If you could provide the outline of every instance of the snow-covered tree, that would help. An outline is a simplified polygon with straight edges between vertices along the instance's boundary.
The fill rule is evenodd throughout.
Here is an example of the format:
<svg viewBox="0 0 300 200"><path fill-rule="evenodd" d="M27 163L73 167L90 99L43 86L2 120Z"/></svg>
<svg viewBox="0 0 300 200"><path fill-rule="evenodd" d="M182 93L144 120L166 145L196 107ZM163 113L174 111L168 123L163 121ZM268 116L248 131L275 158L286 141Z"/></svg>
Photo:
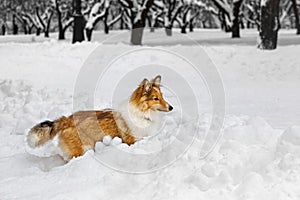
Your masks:
<svg viewBox="0 0 300 200"><path fill-rule="evenodd" d="M101 0L100 2L96 2L91 9L89 15L87 22L85 26L85 27L87 38L90 41L92 37L92 32L94 29L97 23L106 15L107 15L110 5L110 0Z"/></svg>
<svg viewBox="0 0 300 200"><path fill-rule="evenodd" d="M52 4L55 9L57 18L58 28L58 39L60 40L64 40L65 38L65 33L67 29L71 26L74 20L74 19L71 12L72 8L72 0L52 0Z"/></svg>
<svg viewBox="0 0 300 200"><path fill-rule="evenodd" d="M89 17L88 15L86 26L85 24L86 34L89 41L90 41L92 36L92 32L99 21L102 20L104 25L104 31L107 35L109 33L109 29L122 18L123 14L123 9L119 9L116 5L114 1L110 0L102 0L100 1L95 3L92 7L89 12Z"/></svg>
<svg viewBox="0 0 300 200"><path fill-rule="evenodd" d="M243 19L245 19L246 23L246 27L249 28L259 27L260 25L260 16L259 18L260 9L259 2L258 2L255 0L244 0L243 8Z"/></svg>
<svg viewBox="0 0 300 200"><path fill-rule="evenodd" d="M181 9L182 11L177 16L175 20L176 20L181 30L181 33L186 33L186 29L189 23L189 19L191 18L190 14L191 16L190 10L191 12L191 6L189 4L185 4L183 8Z"/></svg>
<svg viewBox="0 0 300 200"><path fill-rule="evenodd" d="M208 1L196 0L194 3L196 4L198 9L199 15L196 16L190 25L192 24L192 27L194 23L197 27L208 28L217 28L219 23L218 24L219 20L218 18L219 14L217 9L214 5L210 0Z"/></svg>
<svg viewBox="0 0 300 200"><path fill-rule="evenodd" d="M29 0L17 1L13 1L3 0L3 1L0 6L1 11L0 12L6 28L7 24L7 21L10 21L10 14L12 14L12 21L13 33L17 34L18 30L18 26L20 25L24 34L31 34L35 27L36 29L37 36L39 34L42 28L41 24L40 24L35 11L35 7L42 7L47 3L41 3L40 0L35 1ZM7 27L11 27L10 25Z"/></svg>
<svg viewBox="0 0 300 200"><path fill-rule="evenodd" d="M32 14L28 12L29 13L25 12L22 12L21 15L22 19L26 21L26 23L28 26L28 33L31 34L33 28L37 29L36 30L36 35L39 36L42 29L43 28L41 24L40 24L36 14Z"/></svg>
<svg viewBox="0 0 300 200"><path fill-rule="evenodd" d="M162 18L164 14L164 10L158 8L154 6L152 6L150 10L150 12L148 16L148 23L150 28L150 32L154 32L155 31L155 27L157 27L159 23L163 23L163 19Z"/></svg>
<svg viewBox="0 0 300 200"><path fill-rule="evenodd" d="M164 11L164 17L163 19L166 35L171 36L172 34L172 29L174 25L174 23L177 19L178 15L180 14L182 10L185 5L185 1L179 0L163 0L161 1L154 1L154 5Z"/></svg>
<svg viewBox="0 0 300 200"><path fill-rule="evenodd" d="M219 17L221 24L221 28L225 30L225 32L229 32L231 31L232 23L233 16L232 15L233 13L230 5L227 0L212 0L218 9L219 11Z"/></svg>
<svg viewBox="0 0 300 200"><path fill-rule="evenodd" d="M125 12L129 19L127 19L127 24L129 20L131 24L131 36L130 40L131 44L136 45L141 45L142 41L143 33L148 12L153 4L154 0L119 0L119 1L126 11Z"/></svg>
<svg viewBox="0 0 300 200"><path fill-rule="evenodd" d="M38 7L36 7L36 12L37 18L39 22L42 27L43 31L45 35L45 37L49 37L49 33L50 29L51 21L54 13L52 8L50 7L46 7L43 11L42 10L43 14L40 14L41 7L36 6Z"/></svg>
<svg viewBox="0 0 300 200"><path fill-rule="evenodd" d="M194 26L196 19L197 18L199 17L201 12L205 10L206 6L207 5L202 5L205 7L199 6L198 5L193 3L191 6L191 8L189 12L188 19L187 19L188 21L189 31L192 32L194 31Z"/></svg>

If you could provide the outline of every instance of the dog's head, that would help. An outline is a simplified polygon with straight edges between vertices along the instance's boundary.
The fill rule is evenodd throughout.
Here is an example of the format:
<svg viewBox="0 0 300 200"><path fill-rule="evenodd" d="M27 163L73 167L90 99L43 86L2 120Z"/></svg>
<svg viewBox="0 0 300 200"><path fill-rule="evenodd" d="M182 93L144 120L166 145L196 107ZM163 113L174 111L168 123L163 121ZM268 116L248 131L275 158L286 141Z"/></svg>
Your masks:
<svg viewBox="0 0 300 200"><path fill-rule="evenodd" d="M130 102L132 104L138 108L143 112L152 111L161 111L168 112L174 109L173 108L172 106L166 102L160 89L161 78L160 74L153 79L150 81L146 79L143 80L138 87L134 92L131 97Z"/></svg>

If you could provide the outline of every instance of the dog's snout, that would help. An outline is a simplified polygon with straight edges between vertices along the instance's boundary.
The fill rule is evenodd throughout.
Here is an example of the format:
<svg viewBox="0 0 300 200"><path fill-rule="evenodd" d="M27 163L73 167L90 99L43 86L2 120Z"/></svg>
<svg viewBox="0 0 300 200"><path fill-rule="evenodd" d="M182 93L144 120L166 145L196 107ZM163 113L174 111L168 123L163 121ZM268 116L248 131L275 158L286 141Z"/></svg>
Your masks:
<svg viewBox="0 0 300 200"><path fill-rule="evenodd" d="M170 104L169 106L169 111L172 111L173 109L173 108Z"/></svg>

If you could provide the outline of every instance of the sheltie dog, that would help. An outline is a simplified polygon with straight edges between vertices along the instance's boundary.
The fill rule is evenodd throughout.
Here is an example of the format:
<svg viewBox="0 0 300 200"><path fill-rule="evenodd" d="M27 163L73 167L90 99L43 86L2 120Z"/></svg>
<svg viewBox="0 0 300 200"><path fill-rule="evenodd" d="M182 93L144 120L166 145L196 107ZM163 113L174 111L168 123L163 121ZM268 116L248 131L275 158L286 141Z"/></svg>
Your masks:
<svg viewBox="0 0 300 200"><path fill-rule="evenodd" d="M161 90L160 91L161 76L158 75L150 81L146 79L143 80L132 94L128 102L117 111L117 110L110 109L90 111L79 111L67 117L63 116L60 118L53 121L45 121L31 128L27 136L27 142L30 147L34 148L43 145L48 141L54 138L58 139L57 144L61 151L64 159L67 160L83 155L88 149L94 149L96 142L103 140L104 136L111 136L111 138L117 137L121 138L123 142L129 145L133 144L140 139L151 134L152 127L158 122L160 121L158 111L169 112L174 108L164 100Z"/></svg>

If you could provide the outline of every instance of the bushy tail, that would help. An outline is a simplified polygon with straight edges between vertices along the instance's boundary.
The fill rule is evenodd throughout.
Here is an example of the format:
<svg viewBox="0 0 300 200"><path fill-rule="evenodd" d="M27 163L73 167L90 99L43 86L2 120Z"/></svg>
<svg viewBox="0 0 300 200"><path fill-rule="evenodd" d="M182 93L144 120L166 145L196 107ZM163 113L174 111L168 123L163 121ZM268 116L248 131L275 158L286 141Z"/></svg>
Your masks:
<svg viewBox="0 0 300 200"><path fill-rule="evenodd" d="M39 124L38 124L32 128L31 129L28 134L27 137L27 142L30 147L33 148L40 146L44 144L48 141L53 138L55 133L54 132L53 130L54 122L50 121L45 121Z"/></svg>

